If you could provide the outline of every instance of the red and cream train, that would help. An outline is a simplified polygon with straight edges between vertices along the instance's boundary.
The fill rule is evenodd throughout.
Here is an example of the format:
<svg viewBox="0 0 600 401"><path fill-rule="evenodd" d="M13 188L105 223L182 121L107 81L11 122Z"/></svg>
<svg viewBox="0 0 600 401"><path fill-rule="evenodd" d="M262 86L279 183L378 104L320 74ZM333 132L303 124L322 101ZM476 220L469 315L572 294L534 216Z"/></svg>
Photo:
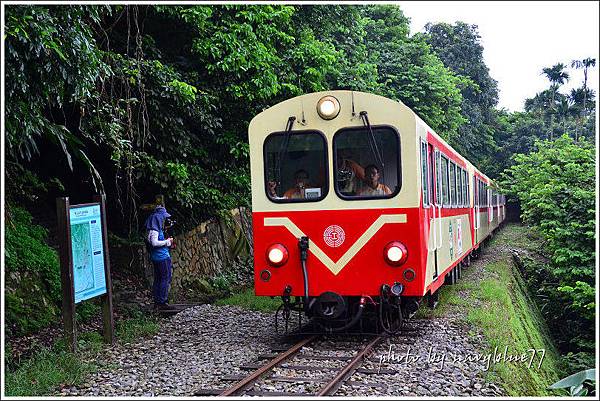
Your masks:
<svg viewBox="0 0 600 401"><path fill-rule="evenodd" d="M261 296L282 296L284 317L288 318L292 310L304 313L328 331L347 330L366 319L373 318L384 331L394 331L399 321L413 313L425 296L432 305L437 301L437 292L444 282L456 282L461 266L468 263L470 256L505 218L505 198L497 192L493 182L450 146L403 103L372 94L350 91L329 91L303 95L279 103L258 114L250 123L249 134L251 169L254 246L255 294Z"/></svg>

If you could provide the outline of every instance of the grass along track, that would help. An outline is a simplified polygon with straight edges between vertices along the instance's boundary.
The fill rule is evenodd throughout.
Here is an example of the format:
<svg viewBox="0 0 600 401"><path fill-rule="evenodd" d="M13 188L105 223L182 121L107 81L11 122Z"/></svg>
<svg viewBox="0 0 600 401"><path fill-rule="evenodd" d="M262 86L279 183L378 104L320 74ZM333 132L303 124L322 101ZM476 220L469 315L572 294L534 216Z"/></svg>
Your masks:
<svg viewBox="0 0 600 401"><path fill-rule="evenodd" d="M532 396L561 395L546 388L562 377L564 368L541 314L525 285L521 274L512 261L510 250L525 250L534 253L539 247L539 240L525 226L518 224L507 224L496 233L482 253L479 259L473 262L470 268L464 269L462 279L454 285L441 288L439 307L433 311L422 307L416 317L431 318L452 315L460 315L472 328L472 334L479 332L483 334L488 345L488 352L502 359L497 364L492 362L485 378L502 386L508 396ZM531 355L536 349L535 363L506 361L505 350L509 356ZM543 353L543 361L539 364Z"/></svg>

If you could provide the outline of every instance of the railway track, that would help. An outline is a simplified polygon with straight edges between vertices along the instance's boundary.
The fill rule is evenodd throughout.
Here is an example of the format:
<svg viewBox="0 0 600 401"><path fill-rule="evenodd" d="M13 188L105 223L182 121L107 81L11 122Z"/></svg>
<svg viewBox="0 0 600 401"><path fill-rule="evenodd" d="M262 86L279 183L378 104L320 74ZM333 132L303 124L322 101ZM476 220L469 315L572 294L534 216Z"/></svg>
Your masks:
<svg viewBox="0 0 600 401"><path fill-rule="evenodd" d="M334 341L335 347L333 351L321 335L315 335L304 338L290 346L275 347L272 350L277 352L259 356L260 359L266 359L267 363L243 365L240 369L251 371L246 375L232 375L223 377L224 381L234 382L224 388L205 388L197 390L193 395L198 396L216 395L221 396L291 396L306 395L315 396L334 395L344 383L354 386L361 386L361 382L349 382L348 379L356 372L367 374L393 374L397 372L389 369L379 370L360 367L366 361L376 362L375 358L369 358L373 350L387 338L379 335L366 342L344 342ZM289 387L297 386L299 391L277 390L277 384L283 384ZM313 361L317 363L310 364L294 361L299 359L303 361Z"/></svg>

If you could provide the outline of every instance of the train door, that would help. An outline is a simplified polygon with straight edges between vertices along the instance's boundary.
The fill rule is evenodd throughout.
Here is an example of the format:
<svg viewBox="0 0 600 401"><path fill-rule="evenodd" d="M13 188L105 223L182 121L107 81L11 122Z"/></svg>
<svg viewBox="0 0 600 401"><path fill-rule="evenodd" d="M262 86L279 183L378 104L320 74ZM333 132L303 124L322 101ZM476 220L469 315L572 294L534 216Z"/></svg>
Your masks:
<svg viewBox="0 0 600 401"><path fill-rule="evenodd" d="M473 183L474 205L473 209L474 211L474 222L475 240L474 244L477 244L479 242L480 232L479 232L481 224L480 211L480 189L478 184L478 180L474 174L473 176Z"/></svg>
<svg viewBox="0 0 600 401"><path fill-rule="evenodd" d="M430 202L430 208L433 212L432 224L431 226L434 231L433 236L434 242L433 246L434 268L434 274L433 278L436 279L439 273L439 261L438 250L441 246L441 207L439 200L438 202L440 190L437 178L439 170L436 170L436 165L439 169L439 151L435 150L431 144L428 144L428 171L431 193L429 200Z"/></svg>
<svg viewBox="0 0 600 401"><path fill-rule="evenodd" d="M427 263L426 270L428 275L431 274L429 268L433 263L433 272L432 277L434 281L438 274L437 259L436 255L437 247L436 220L436 211L433 199L434 191L432 187L433 179L431 146L426 141L421 140L421 169L422 191L421 195L423 207L423 223L426 228L425 233L425 239L427 247Z"/></svg>
<svg viewBox="0 0 600 401"><path fill-rule="evenodd" d="M497 220L498 225L500 224L501 220L501 208L500 195L498 194L496 194L495 200L497 207L497 214L498 222Z"/></svg>
<svg viewBox="0 0 600 401"><path fill-rule="evenodd" d="M492 194L492 190L489 188L487 188L487 195L488 221L488 230L486 231L490 232L492 231L494 215L493 210Z"/></svg>
<svg viewBox="0 0 600 401"><path fill-rule="evenodd" d="M436 235L436 249L435 254L436 265L439 273L441 261L440 250L442 247L442 206L443 202L442 183L441 156L441 152L437 149L432 149L434 157L433 160L433 168L435 180L435 188L434 207L436 210L437 221L435 233Z"/></svg>

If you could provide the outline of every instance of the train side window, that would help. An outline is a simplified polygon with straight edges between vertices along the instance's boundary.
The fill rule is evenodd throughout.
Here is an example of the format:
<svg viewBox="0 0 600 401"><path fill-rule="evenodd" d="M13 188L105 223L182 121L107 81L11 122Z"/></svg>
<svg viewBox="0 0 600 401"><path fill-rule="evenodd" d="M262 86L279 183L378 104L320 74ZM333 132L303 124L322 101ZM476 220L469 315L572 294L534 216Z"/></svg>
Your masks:
<svg viewBox="0 0 600 401"><path fill-rule="evenodd" d="M482 193L481 206L483 207L487 206L487 191L486 187L485 182L481 181L481 195Z"/></svg>
<svg viewBox="0 0 600 401"><path fill-rule="evenodd" d="M466 170L463 170L463 187L465 196L464 199L464 206L467 207L469 203L468 188L469 187L468 174Z"/></svg>
<svg viewBox="0 0 600 401"><path fill-rule="evenodd" d="M481 183L482 193L482 205L483 207L487 206L487 188L485 182L482 181Z"/></svg>
<svg viewBox="0 0 600 401"><path fill-rule="evenodd" d="M272 201L277 203L318 201L324 198L328 192L327 149L325 137L320 131L305 131L279 132L270 134L265 140L263 149L266 196Z"/></svg>
<svg viewBox="0 0 600 401"><path fill-rule="evenodd" d="M348 200L358 200L388 198L395 196L400 191L401 183L400 141L398 131L389 126L371 126L372 131L365 127L344 128L335 133L333 140L335 175L335 190L339 197Z"/></svg>
<svg viewBox="0 0 600 401"><path fill-rule="evenodd" d="M457 165L455 165L455 185L456 191L455 206L459 208L461 200L460 185L460 167Z"/></svg>
<svg viewBox="0 0 600 401"><path fill-rule="evenodd" d="M460 168L456 171L458 172L457 180L459 188L459 194L460 192L459 199L459 206L462 207L464 206L464 198L465 200L464 192L464 176L463 174L464 172L462 168Z"/></svg>
<svg viewBox="0 0 600 401"><path fill-rule="evenodd" d="M427 143L421 140L421 170L422 192L422 201L424 207L429 207L429 191L428 168L428 162Z"/></svg>
<svg viewBox="0 0 600 401"><path fill-rule="evenodd" d="M442 170L441 168L442 178L442 190L443 206L450 206L449 180L449 162L446 157L442 155L441 158Z"/></svg>
<svg viewBox="0 0 600 401"><path fill-rule="evenodd" d="M463 170L462 174L463 190L464 195L463 200L463 205L465 208L468 204L468 194L467 196L468 182L467 174L466 170Z"/></svg>
<svg viewBox="0 0 600 401"><path fill-rule="evenodd" d="M464 171L464 175L465 193L465 207L469 207L470 205L470 198L469 189L470 185L469 176L467 170Z"/></svg>
<svg viewBox="0 0 600 401"><path fill-rule="evenodd" d="M481 207L485 206L485 197L486 191L484 190L484 186L482 181L479 182L480 196L480 205Z"/></svg>
<svg viewBox="0 0 600 401"><path fill-rule="evenodd" d="M464 171L461 167L459 177L460 181L461 201L461 207L464 207L466 202L465 186L466 184L464 178Z"/></svg>
<svg viewBox="0 0 600 401"><path fill-rule="evenodd" d="M450 202L452 207L455 207L457 203L456 179L456 165L452 162L450 162Z"/></svg>
<svg viewBox="0 0 600 401"><path fill-rule="evenodd" d="M464 198L464 206L467 207L469 206L469 185L468 174L466 170L463 170L463 178Z"/></svg>

